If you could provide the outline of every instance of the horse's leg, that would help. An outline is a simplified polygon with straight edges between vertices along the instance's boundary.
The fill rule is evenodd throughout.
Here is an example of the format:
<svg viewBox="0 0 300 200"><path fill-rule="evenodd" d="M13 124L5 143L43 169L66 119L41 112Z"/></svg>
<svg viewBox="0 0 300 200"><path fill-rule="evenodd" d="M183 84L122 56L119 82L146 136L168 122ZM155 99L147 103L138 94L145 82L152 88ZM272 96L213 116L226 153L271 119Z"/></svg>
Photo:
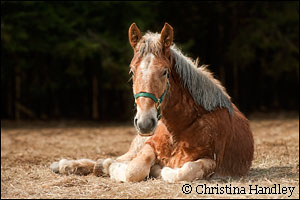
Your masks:
<svg viewBox="0 0 300 200"><path fill-rule="evenodd" d="M123 162L125 163L132 160L132 159L136 157L137 153L141 150L144 145L144 143L151 137L143 137L139 135L137 135L133 140L128 151L128 152L123 155L116 158L116 161L120 163L118 164L114 164L117 165L124 166L124 164L119 164ZM105 159L99 159L96 163L93 171L96 176L104 175L108 175L109 173L108 167L111 166L109 165L115 161L113 159L109 159L103 160Z"/></svg>
<svg viewBox="0 0 300 200"><path fill-rule="evenodd" d="M114 161L111 159L100 159L96 161L90 160L91 159L87 159L71 160L63 159L58 162L55 162L51 164L50 168L51 168L53 172L58 173L65 174L69 174L86 175L93 172L96 176L105 175L109 172L104 170ZM129 161L133 159L141 149L143 146L145 142L149 137L144 137L137 135L132 142L129 151L123 155L117 158L116 160L120 162Z"/></svg>
<svg viewBox="0 0 300 200"><path fill-rule="evenodd" d="M196 179L204 179L210 176L214 171L216 167L216 163L214 160L210 159L200 159L196 161L187 162L180 168L173 169L168 167L164 167L161 172L162 179L168 182L175 183L173 182L182 181L192 181Z"/></svg>
<svg viewBox="0 0 300 200"><path fill-rule="evenodd" d="M143 146L143 147L134 159L128 162L123 162L111 161L107 163L109 164L104 163L103 165L107 164L106 165L107 169L103 170L105 171L107 170L109 175L113 180L125 182L137 182L142 180L149 175L151 166L152 166L155 160L155 155L153 150L151 146L147 144Z"/></svg>
<svg viewBox="0 0 300 200"><path fill-rule="evenodd" d="M125 161L129 161L133 159L138 153L142 148L144 145L144 143L151 137L145 137L138 135L133 139L133 140L128 151L128 152L123 155L118 157L118 158L115 160L120 162Z"/></svg>
<svg viewBox="0 0 300 200"><path fill-rule="evenodd" d="M58 173L65 174L69 174L86 175L92 173L96 162L92 160L88 159L71 160L63 159L58 162L55 162L51 164L50 168L51 168L53 172Z"/></svg>

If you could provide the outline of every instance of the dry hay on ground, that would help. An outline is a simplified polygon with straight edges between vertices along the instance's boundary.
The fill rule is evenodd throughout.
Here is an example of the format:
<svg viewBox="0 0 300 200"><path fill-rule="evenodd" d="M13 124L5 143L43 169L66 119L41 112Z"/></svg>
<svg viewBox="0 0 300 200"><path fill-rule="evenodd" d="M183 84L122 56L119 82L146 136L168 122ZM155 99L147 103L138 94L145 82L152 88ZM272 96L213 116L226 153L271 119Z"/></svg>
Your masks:
<svg viewBox="0 0 300 200"><path fill-rule="evenodd" d="M22 122L2 121L1 134L1 198L288 198L289 192L285 194L254 194L249 194L249 185L257 185L270 188L276 184L278 193L278 184L282 187L294 186L293 195L289 198L299 198L299 118L297 113L293 115L271 115L266 117L257 115L250 118L251 127L253 131L255 140L255 156L252 167L247 177L236 179L197 180L191 183L185 182L169 184L161 180L152 179L138 183L121 183L115 182L106 177L62 175L52 173L49 167L52 162L63 158L72 159L87 158L94 159L112 157L116 157L126 152L132 139L136 133L134 128L130 125L103 125L87 122ZM231 188L233 193L233 187L245 188L246 194L221 194L221 188L226 186ZM219 195L215 189L213 194L198 194L195 189L199 184L198 193L203 185L219 187ZM189 194L183 194L182 189L183 184L190 184L194 190Z"/></svg>

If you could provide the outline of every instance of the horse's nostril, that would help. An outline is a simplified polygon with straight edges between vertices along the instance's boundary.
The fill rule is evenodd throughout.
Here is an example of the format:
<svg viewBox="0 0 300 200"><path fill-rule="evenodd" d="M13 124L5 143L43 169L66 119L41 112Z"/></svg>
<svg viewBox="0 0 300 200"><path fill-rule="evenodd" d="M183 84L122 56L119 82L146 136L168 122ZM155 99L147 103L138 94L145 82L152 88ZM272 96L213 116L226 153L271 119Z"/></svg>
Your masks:
<svg viewBox="0 0 300 200"><path fill-rule="evenodd" d="M135 118L134 121L135 127L137 124L137 118Z"/></svg>
<svg viewBox="0 0 300 200"><path fill-rule="evenodd" d="M152 124L152 128L155 124L155 119L153 118L151 120Z"/></svg>

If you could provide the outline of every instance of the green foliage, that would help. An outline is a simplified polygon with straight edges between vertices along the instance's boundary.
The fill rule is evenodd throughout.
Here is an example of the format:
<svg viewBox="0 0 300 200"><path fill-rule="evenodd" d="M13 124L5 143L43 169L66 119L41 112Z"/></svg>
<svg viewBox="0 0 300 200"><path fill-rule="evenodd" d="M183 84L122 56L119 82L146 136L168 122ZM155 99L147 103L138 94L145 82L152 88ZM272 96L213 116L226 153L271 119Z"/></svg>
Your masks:
<svg viewBox="0 0 300 200"><path fill-rule="evenodd" d="M2 97L3 102L7 102L14 89L14 78L18 72L22 79L22 99L34 110L43 110L47 103L50 110L58 104L62 110L66 102L73 102L69 109L73 112L80 104L89 105L91 101L91 91L93 76L98 77L100 101L104 106L106 101L108 106L115 105L110 98L112 92L117 95L124 94L124 99L132 99L131 86L128 82L128 66L133 53L128 41L127 31L132 22L136 22L143 33L149 30L160 31L165 21L174 26L176 43L188 55L203 58L204 62L211 65L213 71L218 72L218 67L223 65L230 66L236 65L245 73L251 72L253 66L259 66L262 77L268 77L276 82L281 81L283 72L298 84L299 62L299 2L150 2L130 2L126 1L88 2L79 1L63 2L23 2L1 1L1 81L2 89L8 93ZM80 110L77 115L86 112L86 116L90 116L90 112ZM232 77L229 69L226 76ZM231 88L231 82L224 86ZM118 107L124 107L122 100ZM242 86L251 88L251 84ZM259 88L259 83L255 86Z"/></svg>
<svg viewBox="0 0 300 200"><path fill-rule="evenodd" d="M244 21L240 22L240 26L236 29L237 33L234 39L228 49L227 56L232 62L236 61L241 68L250 67L255 64L260 66L266 74L275 79L278 79L283 72L288 72L297 73L299 68L299 64L298 60L299 56L299 2L293 2L287 3L279 2L257 2L248 7L249 17L243 19Z"/></svg>

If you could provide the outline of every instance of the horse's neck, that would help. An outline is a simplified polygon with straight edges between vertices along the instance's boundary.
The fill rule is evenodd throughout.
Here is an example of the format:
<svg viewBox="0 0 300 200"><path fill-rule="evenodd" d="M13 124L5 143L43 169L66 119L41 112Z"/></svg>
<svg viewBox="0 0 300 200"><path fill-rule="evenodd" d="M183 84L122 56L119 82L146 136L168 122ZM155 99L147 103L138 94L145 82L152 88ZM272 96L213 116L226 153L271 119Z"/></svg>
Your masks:
<svg viewBox="0 0 300 200"><path fill-rule="evenodd" d="M167 96L167 100L163 106L162 113L163 118L162 119L164 123L168 129L172 134L177 134L187 128L199 117L204 114L208 112L203 107L196 104L193 98L187 90L182 84L181 80L174 67L171 71L169 80L170 84L170 89Z"/></svg>

